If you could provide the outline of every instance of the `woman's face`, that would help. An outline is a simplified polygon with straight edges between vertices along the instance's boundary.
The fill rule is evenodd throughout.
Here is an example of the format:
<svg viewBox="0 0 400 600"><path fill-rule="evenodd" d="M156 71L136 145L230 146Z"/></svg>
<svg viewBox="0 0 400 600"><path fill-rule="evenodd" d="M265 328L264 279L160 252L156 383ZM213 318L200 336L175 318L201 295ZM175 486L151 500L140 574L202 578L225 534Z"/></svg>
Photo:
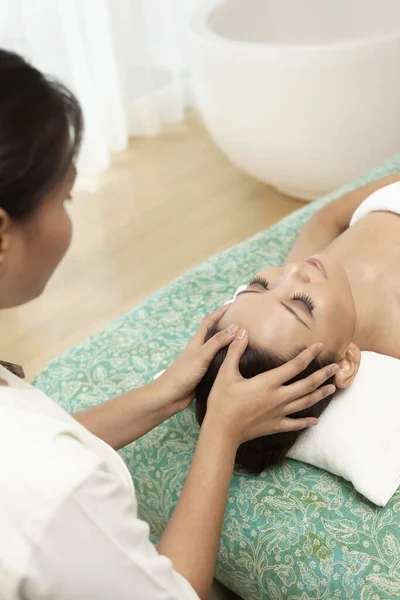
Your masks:
<svg viewBox="0 0 400 600"><path fill-rule="evenodd" d="M72 238L72 224L65 205L74 183L76 175L75 167L71 166L63 181L51 191L46 196L34 214L25 220L21 221L13 221L2 211L0 218L0 307L5 308L22 304L35 298L41 294L54 271L67 251Z"/></svg>
<svg viewBox="0 0 400 600"><path fill-rule="evenodd" d="M286 266L270 268L260 271L245 290L240 293L220 321L220 327L224 328L234 323L246 329L251 342L262 347L267 347L283 357L287 356L300 347L307 346L315 342L323 342L325 352L332 352L338 357L351 341L354 333L356 316L352 292L345 272L342 266L325 255L319 253L303 262L290 263Z"/></svg>

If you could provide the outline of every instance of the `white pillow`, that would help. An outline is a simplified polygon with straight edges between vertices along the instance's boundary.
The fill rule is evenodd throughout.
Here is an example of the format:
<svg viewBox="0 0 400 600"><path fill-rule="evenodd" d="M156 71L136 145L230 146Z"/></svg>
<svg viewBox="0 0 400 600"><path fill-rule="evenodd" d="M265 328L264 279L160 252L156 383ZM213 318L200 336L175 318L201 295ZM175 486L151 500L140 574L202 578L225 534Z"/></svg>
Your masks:
<svg viewBox="0 0 400 600"><path fill-rule="evenodd" d="M351 386L345 390L338 391L329 405L319 419L318 425L305 431L288 453L288 457L314 465L344 478L352 483L354 488L375 504L385 506L400 485L400 360L372 352L364 351L362 357L359 371Z"/></svg>

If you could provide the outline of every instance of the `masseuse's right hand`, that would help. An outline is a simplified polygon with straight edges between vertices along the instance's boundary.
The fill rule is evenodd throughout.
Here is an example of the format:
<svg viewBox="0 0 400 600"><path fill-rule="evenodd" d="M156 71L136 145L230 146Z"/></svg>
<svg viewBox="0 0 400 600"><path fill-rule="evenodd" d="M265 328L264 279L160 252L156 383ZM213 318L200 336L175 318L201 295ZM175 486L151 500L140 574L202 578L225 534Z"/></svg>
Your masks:
<svg viewBox="0 0 400 600"><path fill-rule="evenodd" d="M243 378L239 371L239 362L248 344L247 334L241 330L236 338L231 344L223 364L220 369L208 399L205 421L223 424L224 430L239 444L255 438L280 432L295 431L318 424L318 420L312 417L295 419L287 416L310 407L335 391L335 387L331 385L319 387L339 369L334 363L317 371L306 378L289 385L284 384L304 370L308 365L322 351L322 344L314 344L283 365L279 367L249 379ZM240 338L241 333L244 337Z"/></svg>

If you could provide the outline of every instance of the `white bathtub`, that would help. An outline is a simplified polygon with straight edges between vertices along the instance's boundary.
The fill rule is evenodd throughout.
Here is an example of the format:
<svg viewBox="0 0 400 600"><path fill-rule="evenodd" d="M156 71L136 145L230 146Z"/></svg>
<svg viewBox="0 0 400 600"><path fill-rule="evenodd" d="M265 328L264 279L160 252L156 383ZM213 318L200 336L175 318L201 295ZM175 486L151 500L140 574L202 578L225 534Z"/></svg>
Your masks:
<svg viewBox="0 0 400 600"><path fill-rule="evenodd" d="M190 28L190 42L193 83L198 105L209 131L217 144L234 163L255 177L291 195L306 199L313 199L351 180L386 158L400 151L400 0L226 0L209 3L195 15Z"/></svg>

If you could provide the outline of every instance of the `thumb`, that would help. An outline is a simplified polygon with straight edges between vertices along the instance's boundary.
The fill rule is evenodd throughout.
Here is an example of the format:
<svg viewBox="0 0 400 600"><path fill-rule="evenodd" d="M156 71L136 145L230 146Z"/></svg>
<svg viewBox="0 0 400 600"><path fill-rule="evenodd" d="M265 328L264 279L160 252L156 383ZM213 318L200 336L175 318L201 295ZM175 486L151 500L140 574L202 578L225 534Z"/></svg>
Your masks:
<svg viewBox="0 0 400 600"><path fill-rule="evenodd" d="M247 347L248 343L248 338L247 333L244 329L240 329L236 336L234 340L230 345L225 359L221 368L225 373L229 373L237 375L240 375L239 366L239 362L245 351Z"/></svg>

